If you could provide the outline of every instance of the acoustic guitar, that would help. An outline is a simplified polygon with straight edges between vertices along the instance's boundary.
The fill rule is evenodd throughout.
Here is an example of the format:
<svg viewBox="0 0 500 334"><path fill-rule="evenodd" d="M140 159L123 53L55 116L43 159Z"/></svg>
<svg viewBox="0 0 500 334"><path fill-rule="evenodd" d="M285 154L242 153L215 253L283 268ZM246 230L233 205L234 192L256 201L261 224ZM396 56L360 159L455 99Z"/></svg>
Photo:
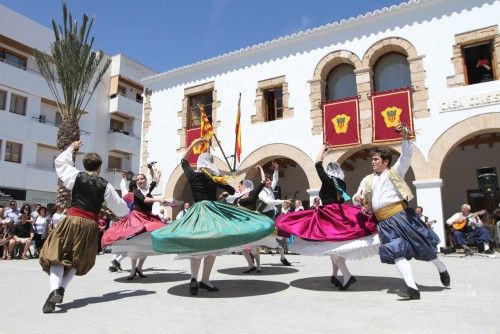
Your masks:
<svg viewBox="0 0 500 334"><path fill-rule="evenodd" d="M482 215L486 213L486 210L482 210L474 213L470 213L468 216L461 220L455 221L452 225L452 226L455 230L460 231L465 230L468 226L469 222L469 219L479 215Z"/></svg>

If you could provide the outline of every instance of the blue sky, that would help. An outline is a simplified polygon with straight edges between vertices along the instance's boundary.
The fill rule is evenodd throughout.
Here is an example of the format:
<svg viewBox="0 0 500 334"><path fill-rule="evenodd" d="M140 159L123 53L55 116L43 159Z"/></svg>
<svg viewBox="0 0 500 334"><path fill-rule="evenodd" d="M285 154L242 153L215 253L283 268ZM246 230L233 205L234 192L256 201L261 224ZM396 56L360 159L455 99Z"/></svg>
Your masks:
<svg viewBox="0 0 500 334"><path fill-rule="evenodd" d="M401 3L402 0L168 0L67 0L71 13L80 20L83 13L95 17L92 33L96 38L95 46L111 55L122 53L157 71L161 72L296 32L354 16L387 6ZM53 0L0 0L1 4L50 28L52 18L61 23L61 1Z"/></svg>

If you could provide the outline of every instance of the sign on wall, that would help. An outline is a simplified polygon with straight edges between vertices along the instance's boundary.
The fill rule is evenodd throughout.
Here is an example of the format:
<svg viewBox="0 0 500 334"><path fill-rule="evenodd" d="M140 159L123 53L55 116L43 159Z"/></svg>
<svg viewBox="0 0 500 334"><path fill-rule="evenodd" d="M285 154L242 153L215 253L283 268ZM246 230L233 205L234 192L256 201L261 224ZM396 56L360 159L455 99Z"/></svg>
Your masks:
<svg viewBox="0 0 500 334"><path fill-rule="evenodd" d="M414 131L413 119L413 115L411 107L411 93L409 88L396 90L387 92L375 93L372 96L372 142L388 142L401 141L402 137L399 133L395 131L396 126L401 122L407 124L410 130Z"/></svg>
<svg viewBox="0 0 500 334"><path fill-rule="evenodd" d="M360 129L358 107L358 97L346 99L329 103L323 105L323 126L324 142L331 147L342 147L356 145L360 144Z"/></svg>

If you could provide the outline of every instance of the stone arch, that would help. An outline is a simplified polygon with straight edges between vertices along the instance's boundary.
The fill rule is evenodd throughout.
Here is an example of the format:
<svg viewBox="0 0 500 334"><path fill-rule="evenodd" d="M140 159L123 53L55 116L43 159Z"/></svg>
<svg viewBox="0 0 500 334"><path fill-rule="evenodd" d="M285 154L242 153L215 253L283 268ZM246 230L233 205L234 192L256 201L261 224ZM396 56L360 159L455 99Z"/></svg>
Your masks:
<svg viewBox="0 0 500 334"><path fill-rule="evenodd" d="M310 97L311 107L310 114L313 124L312 132L314 135L322 133L322 112L323 114L322 106L325 101L326 77L331 70L336 66L342 64L348 64L354 67L355 71L361 68L361 61L357 55L347 50L339 50L328 53L317 64L313 74L313 79L308 81L310 85Z"/></svg>
<svg viewBox="0 0 500 334"><path fill-rule="evenodd" d="M314 163L307 154L306 154L301 150L291 145L279 143L264 145L250 153L240 165L240 173L245 174L254 166L259 162L263 164L276 158L286 158L294 160L303 170L307 178L309 184L309 188L313 189L321 187L321 183L317 175Z"/></svg>
<svg viewBox="0 0 500 334"><path fill-rule="evenodd" d="M364 82L363 88L369 88L369 91L361 90L368 95L373 91L373 74L372 69L378 59L385 54L392 52L398 52L406 56L409 64L412 87L412 105L415 118L422 118L431 116L428 106L428 90L425 85L426 75L423 64L424 55L418 55L414 46L406 39L399 37L389 37L378 41L371 46L365 53L362 60L362 69L359 71L369 73L369 78L368 85ZM364 105L363 101L364 95L363 93L360 105Z"/></svg>
<svg viewBox="0 0 500 334"><path fill-rule="evenodd" d="M426 169L427 179L439 179L444 161L451 151L459 145L463 140L483 133L494 132L500 132L500 118L498 113L486 113L468 118L463 120L449 128L434 142L429 152L429 162ZM468 135L464 136L467 132Z"/></svg>

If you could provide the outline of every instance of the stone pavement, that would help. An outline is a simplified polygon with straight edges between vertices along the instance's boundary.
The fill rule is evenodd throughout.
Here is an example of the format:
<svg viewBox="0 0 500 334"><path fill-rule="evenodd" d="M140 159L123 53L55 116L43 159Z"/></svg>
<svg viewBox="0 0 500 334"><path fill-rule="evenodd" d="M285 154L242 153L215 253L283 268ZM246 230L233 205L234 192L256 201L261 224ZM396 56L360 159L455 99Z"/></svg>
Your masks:
<svg viewBox="0 0 500 334"><path fill-rule="evenodd" d="M262 255L263 273L250 275L242 274L245 262L242 256L230 255L217 258L212 275L212 283L222 290L211 294L201 289L197 297L188 296L189 263L185 260L178 261L167 255L148 257L144 272L149 278L125 281L128 272L110 273L108 267L111 255L99 255L95 267L85 277L76 277L68 287L64 303L52 314L43 314L41 308L49 292L48 276L42 272L36 260L24 260L0 261L0 282L2 289L2 305L0 333L184 333L236 333L333 333L337 331L344 333L500 333L500 256L494 259L477 256L459 258L456 254L442 257L451 275L451 289L443 288L433 264L412 260L415 277L421 291L421 301L401 301L393 291L404 284L395 266L380 264L378 257L347 263L358 280L348 291L338 291L330 285L331 264L328 257L288 256L294 267L281 266L278 256ZM125 269L131 266L126 258L121 265Z"/></svg>

